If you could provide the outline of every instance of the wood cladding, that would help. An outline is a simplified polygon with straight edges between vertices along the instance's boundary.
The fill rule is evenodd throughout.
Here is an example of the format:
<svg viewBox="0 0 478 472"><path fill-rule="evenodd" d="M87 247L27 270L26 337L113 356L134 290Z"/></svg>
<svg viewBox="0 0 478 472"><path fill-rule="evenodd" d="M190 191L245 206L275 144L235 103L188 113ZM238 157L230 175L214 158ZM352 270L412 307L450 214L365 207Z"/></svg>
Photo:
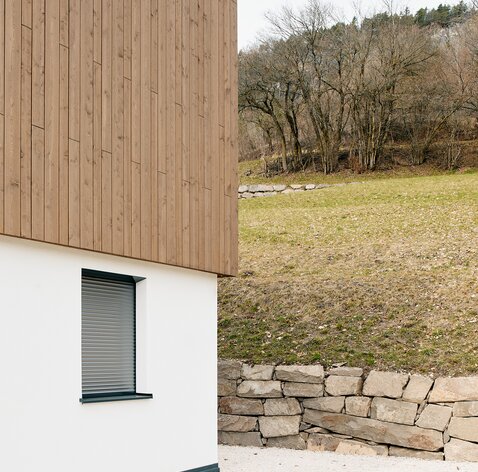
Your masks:
<svg viewBox="0 0 478 472"><path fill-rule="evenodd" d="M0 233L20 237L227 275L237 274L237 11L236 0L0 0Z"/></svg>

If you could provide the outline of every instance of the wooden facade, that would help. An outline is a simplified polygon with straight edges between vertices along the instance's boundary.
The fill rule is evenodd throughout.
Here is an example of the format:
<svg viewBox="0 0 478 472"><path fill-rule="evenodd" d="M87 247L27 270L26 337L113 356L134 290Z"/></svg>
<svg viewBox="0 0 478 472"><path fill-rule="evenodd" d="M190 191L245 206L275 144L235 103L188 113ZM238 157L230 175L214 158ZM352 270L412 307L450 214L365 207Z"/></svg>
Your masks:
<svg viewBox="0 0 478 472"><path fill-rule="evenodd" d="M237 271L237 8L235 0L0 0L0 233L30 239L201 270L224 275L234 275Z"/></svg>

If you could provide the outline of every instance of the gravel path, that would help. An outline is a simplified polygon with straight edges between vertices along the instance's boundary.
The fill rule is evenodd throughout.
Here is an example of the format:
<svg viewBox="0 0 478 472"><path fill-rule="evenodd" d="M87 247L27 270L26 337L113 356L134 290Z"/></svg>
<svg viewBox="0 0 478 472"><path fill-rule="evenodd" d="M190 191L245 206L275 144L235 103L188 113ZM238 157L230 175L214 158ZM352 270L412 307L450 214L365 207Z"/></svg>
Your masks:
<svg viewBox="0 0 478 472"><path fill-rule="evenodd" d="M266 449L220 446L219 451L221 472L478 472L478 464L449 462L429 461L391 457L378 457L348 456L331 453L323 453L270 448Z"/></svg>

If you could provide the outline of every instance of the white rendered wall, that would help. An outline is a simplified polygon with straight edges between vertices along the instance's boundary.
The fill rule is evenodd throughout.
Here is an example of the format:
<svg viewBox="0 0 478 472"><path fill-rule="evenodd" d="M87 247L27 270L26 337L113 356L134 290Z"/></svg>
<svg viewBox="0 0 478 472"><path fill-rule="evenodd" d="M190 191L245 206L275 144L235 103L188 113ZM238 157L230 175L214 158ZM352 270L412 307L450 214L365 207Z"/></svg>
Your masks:
<svg viewBox="0 0 478 472"><path fill-rule="evenodd" d="M217 463L216 433L216 275L123 258L0 236L0 471L11 472L176 472ZM80 405L81 388L81 268L145 277L137 289L137 391L154 395L154 399Z"/></svg>

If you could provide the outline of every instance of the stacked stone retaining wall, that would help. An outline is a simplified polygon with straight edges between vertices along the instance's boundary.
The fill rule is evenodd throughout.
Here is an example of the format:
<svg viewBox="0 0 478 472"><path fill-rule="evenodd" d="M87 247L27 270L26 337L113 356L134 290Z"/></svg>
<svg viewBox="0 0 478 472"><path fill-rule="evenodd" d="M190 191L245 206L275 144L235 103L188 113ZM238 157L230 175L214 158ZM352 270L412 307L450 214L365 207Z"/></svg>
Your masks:
<svg viewBox="0 0 478 472"><path fill-rule="evenodd" d="M329 451L348 454L398 456L437 460L478 461L478 377L444 378L433 379L425 376L399 373L372 371L366 376L362 369L342 366L333 368L326 373L321 365L301 366L248 365L237 361L220 361L218 368L219 421L219 443L229 445L306 449L316 451Z"/></svg>
<svg viewBox="0 0 478 472"><path fill-rule="evenodd" d="M289 185L283 184L268 185L264 184L240 185L238 191L238 198L243 198L248 199L258 197L266 197L281 194L288 194L307 191L316 190L337 186L341 186L362 183L360 182L348 182L350 183L327 184L293 184Z"/></svg>

